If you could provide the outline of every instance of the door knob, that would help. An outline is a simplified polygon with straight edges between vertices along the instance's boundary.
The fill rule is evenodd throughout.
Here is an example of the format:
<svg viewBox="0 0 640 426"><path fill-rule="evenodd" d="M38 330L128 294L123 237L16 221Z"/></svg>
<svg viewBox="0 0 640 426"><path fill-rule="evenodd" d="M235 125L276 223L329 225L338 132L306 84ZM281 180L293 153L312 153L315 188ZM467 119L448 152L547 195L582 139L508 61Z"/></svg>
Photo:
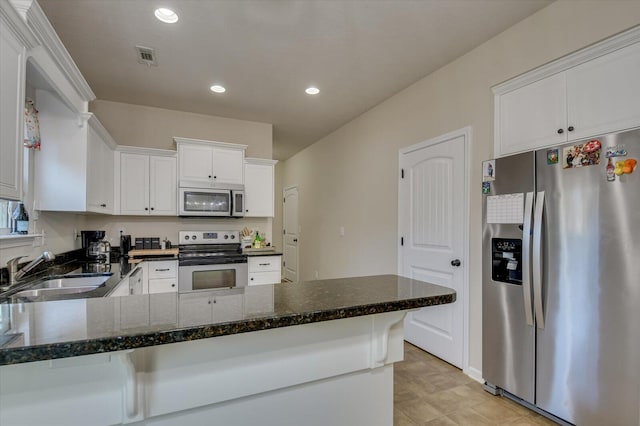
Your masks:
<svg viewBox="0 0 640 426"><path fill-rule="evenodd" d="M293 242L297 242L298 241L297 237L296 239L293 239Z"/></svg>
<svg viewBox="0 0 640 426"><path fill-rule="evenodd" d="M461 265L461 261L458 259L456 259L451 261L451 265L455 267L459 267Z"/></svg>

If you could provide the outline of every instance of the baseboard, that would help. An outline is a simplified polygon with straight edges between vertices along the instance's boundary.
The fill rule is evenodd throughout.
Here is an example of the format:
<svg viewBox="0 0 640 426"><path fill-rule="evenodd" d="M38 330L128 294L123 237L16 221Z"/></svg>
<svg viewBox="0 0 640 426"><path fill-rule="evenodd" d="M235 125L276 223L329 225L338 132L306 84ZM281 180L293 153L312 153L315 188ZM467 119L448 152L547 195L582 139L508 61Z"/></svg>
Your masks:
<svg viewBox="0 0 640 426"><path fill-rule="evenodd" d="M468 367L467 369L463 371L464 373L473 379L480 383L484 383L484 380L481 371L477 369L472 367Z"/></svg>

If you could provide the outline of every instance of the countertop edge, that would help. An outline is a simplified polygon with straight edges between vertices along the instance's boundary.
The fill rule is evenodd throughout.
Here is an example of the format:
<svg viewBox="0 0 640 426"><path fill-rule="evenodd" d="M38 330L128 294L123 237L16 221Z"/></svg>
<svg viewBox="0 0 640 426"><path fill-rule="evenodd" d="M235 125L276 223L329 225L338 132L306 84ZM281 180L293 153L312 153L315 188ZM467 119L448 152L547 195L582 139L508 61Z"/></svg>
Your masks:
<svg viewBox="0 0 640 426"><path fill-rule="evenodd" d="M299 313L289 315L246 319L213 325L197 326L168 331L148 332L136 334L32 346L17 348L5 348L0 351L0 366L97 354L169 344L285 327L377 314L388 312L417 309L424 307L456 302L456 292L447 294L397 301L345 307L322 311Z"/></svg>

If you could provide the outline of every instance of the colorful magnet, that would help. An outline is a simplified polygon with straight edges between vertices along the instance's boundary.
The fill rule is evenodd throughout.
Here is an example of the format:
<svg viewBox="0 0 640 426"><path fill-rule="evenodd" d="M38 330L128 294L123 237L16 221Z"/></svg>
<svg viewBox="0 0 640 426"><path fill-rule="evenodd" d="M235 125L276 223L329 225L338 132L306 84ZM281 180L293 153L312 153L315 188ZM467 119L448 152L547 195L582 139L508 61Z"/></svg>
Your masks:
<svg viewBox="0 0 640 426"><path fill-rule="evenodd" d="M557 164L559 160L559 150L557 149L550 149L552 150L547 150L547 164L550 165Z"/></svg>
<svg viewBox="0 0 640 426"><path fill-rule="evenodd" d="M615 146L607 147L605 156L608 158L616 157L627 156L627 152L624 146L625 145L617 145Z"/></svg>
<svg viewBox="0 0 640 426"><path fill-rule="evenodd" d="M491 183L487 181L488 182L482 182L482 193L485 194L489 194L491 190Z"/></svg>
<svg viewBox="0 0 640 426"><path fill-rule="evenodd" d="M585 166L598 165L600 161L600 153L601 143L597 140L593 140L584 144L580 144L567 147L563 149L564 169L572 168L576 168Z"/></svg>
<svg viewBox="0 0 640 426"><path fill-rule="evenodd" d="M624 165L624 161L617 161L615 164L614 173L616 176L620 176L625 173L624 172L623 169Z"/></svg>
<svg viewBox="0 0 640 426"><path fill-rule="evenodd" d="M495 176L496 172L495 167L495 160L485 160L487 161L483 161L482 165L483 173L483 182L489 182L495 180Z"/></svg>
<svg viewBox="0 0 640 426"><path fill-rule="evenodd" d="M628 159L624 161L622 169L622 172L626 174L630 174L634 171L637 164L637 161L634 159Z"/></svg>

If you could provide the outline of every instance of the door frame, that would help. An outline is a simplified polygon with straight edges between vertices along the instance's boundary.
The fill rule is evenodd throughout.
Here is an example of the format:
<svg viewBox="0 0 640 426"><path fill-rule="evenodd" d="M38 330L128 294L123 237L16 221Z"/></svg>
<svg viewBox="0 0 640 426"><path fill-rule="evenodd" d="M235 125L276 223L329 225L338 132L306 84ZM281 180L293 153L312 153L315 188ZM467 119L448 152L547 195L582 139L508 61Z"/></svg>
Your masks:
<svg viewBox="0 0 640 426"><path fill-rule="evenodd" d="M283 188L282 197L283 200L282 209L283 218L282 223L282 229L286 231L285 226L285 198L285 193L289 190L295 189L297 193L298 197L297 216L298 228L296 232L298 240L298 244L296 244L296 273L298 281L300 280L299 259L300 261L300 225L299 221L300 217L299 210L300 202L299 204L300 191L298 185L291 185ZM284 262L285 235L283 232L283 239L282 243L283 247L283 251L282 262ZM285 277L284 265L282 268L282 279L286 278Z"/></svg>
<svg viewBox="0 0 640 426"><path fill-rule="evenodd" d="M478 381L482 381L482 376L481 372L469 367L469 323L470 319L469 284L470 271L469 268L470 250L469 237L471 182L471 164L470 160L472 136L472 129L470 125L466 127L400 149L398 156L398 175L400 176L401 163L403 155L431 146L446 142L460 137L464 137L465 173L466 175L464 181L465 187L463 192L464 198L463 203L464 209L463 216L464 220L463 231L463 253L466 264L463 276L462 292L463 310L463 366L462 371L472 378ZM402 257L402 250L398 250L398 275L402 273L403 258ZM400 233L401 205L398 197L398 233ZM398 188L398 195L400 192L401 181L399 179Z"/></svg>

